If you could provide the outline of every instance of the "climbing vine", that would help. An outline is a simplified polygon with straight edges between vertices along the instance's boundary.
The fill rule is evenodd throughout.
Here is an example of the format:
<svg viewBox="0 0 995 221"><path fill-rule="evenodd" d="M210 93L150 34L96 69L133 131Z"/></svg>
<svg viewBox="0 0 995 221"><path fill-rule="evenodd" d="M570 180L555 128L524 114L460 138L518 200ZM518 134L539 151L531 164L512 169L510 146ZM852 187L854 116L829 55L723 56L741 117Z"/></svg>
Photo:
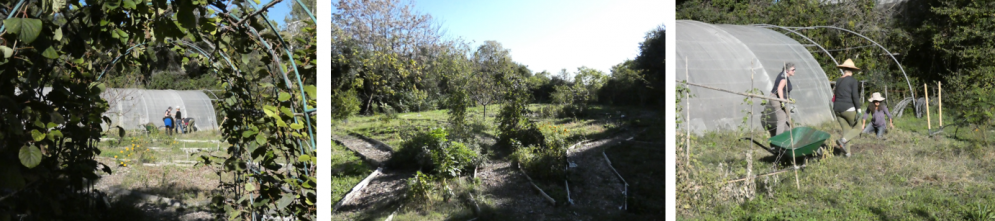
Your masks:
<svg viewBox="0 0 995 221"><path fill-rule="evenodd" d="M98 163L94 158L101 153L96 144L104 132L124 133L122 128L107 128L113 123L103 115L109 104L98 95L106 89L100 80L105 70L133 68L147 65L157 58L148 45L168 45L185 56L184 61L192 60L211 65L225 88L224 101L219 104L222 113L230 119L222 125L222 134L231 145L226 156L205 156L204 163L221 167L221 174L237 177L222 182L223 193L214 199L219 218L230 219L259 218L264 215L291 216L306 220L314 219L314 162L312 130L315 120L309 116L315 106L314 67L315 53L313 24L297 37L282 33L259 11L243 0L168 1L164 0L19 0L0 3L0 15L4 18L0 32L0 153L0 209L0 219L71 220L107 218L105 204L95 199L100 193L91 189L93 181L99 178L97 171L112 172L112 167ZM260 7L266 9L281 1L273 1Z"/></svg>

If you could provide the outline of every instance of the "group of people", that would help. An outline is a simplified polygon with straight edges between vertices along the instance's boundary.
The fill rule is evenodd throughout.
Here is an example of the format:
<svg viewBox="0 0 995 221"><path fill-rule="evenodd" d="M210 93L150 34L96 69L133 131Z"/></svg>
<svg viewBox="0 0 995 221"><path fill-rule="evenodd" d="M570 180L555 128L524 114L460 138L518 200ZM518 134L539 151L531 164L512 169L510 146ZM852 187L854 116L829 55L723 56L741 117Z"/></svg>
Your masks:
<svg viewBox="0 0 995 221"><path fill-rule="evenodd" d="M163 120L166 130L167 135L171 135L177 132L182 133L186 133L186 129L183 122L185 121L182 115L180 106L176 106L176 110L175 115L171 115L173 107L168 107L164 115Z"/></svg>
<svg viewBox="0 0 995 221"><path fill-rule="evenodd" d="M892 117L887 107L880 103L886 99L876 92L867 100L872 103L865 111L861 111L862 102L860 96L859 83L853 76L855 72L860 70L851 59L847 59L843 64L837 66L845 73L837 80L832 100L833 110L836 114L838 122L843 129L841 138L836 141L838 147L845 151L847 157L851 156L851 152L847 144L861 133L875 133L878 138L882 137L888 127L894 129ZM787 118L787 112L794 112L793 106L786 105L784 101L770 100L765 107L764 113L765 117L764 125L772 137L782 133L790 128ZM795 65L791 63L786 63L783 70L775 79L771 95L782 100L789 100L791 91L793 87L789 78L795 75ZM860 128L857 128L858 117L866 111L861 120ZM869 114L872 122L869 126L866 122Z"/></svg>

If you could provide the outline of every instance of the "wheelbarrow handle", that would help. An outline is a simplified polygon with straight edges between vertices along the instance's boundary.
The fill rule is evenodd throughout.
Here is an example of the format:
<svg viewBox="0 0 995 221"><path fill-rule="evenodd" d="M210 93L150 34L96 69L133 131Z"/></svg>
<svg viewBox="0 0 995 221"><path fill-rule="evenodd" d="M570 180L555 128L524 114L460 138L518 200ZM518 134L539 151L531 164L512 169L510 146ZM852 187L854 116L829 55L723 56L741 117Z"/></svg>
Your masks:
<svg viewBox="0 0 995 221"><path fill-rule="evenodd" d="M778 154L775 149L771 146L769 147L751 138L744 137L739 140L748 140L767 151L772 154L778 155L776 154Z"/></svg>

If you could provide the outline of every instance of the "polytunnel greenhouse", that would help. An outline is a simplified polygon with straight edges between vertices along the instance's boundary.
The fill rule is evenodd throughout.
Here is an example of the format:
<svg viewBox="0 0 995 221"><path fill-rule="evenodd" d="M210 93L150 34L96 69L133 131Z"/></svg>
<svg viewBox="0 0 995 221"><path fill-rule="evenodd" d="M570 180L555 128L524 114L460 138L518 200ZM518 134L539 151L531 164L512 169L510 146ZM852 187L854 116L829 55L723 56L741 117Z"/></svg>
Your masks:
<svg viewBox="0 0 995 221"><path fill-rule="evenodd" d="M829 80L823 69L806 47L784 34L761 27L737 25L719 25L679 19L676 23L676 80L681 81L686 80L691 83L743 93L751 92L751 88L756 88L756 92L769 96L773 86L773 81L781 71L783 65L788 62L796 64L796 74L790 78L794 88L790 96L797 101L795 113L790 115L797 126L818 124L833 120L830 101L832 96ZM762 99L754 99L754 104L750 105L744 102L745 96L693 86L688 86L693 97L679 104L686 107L680 114L684 119L690 111L690 117L682 126L699 135L709 131L733 130L750 127L751 123L743 120L753 109L752 128L763 128L760 119L764 107L760 103ZM752 81L751 74L756 74Z"/></svg>
<svg viewBox="0 0 995 221"><path fill-rule="evenodd" d="M103 115L111 118L113 126L120 126L125 129L131 130L136 129L145 129L141 126L150 123L158 127L164 127L163 118L168 107L174 108L171 114L175 114L176 107L180 107L184 118L193 118L197 130L214 130L218 129L219 120L212 102L216 97L212 92L199 90L155 90L133 89L108 89L100 95L107 101L109 106L108 111Z"/></svg>
<svg viewBox="0 0 995 221"><path fill-rule="evenodd" d="M212 92L207 90L161 90L127 89L107 88L100 96L108 102L108 110L102 115L111 119L111 126L102 123L102 127L106 129L119 126L127 130L146 129L142 126L151 123L158 128L164 127L163 119L167 108L173 107L172 117L177 107L181 108L183 118L193 118L196 130L217 130L219 126L218 116L212 101L217 100L217 96ZM52 89L47 87L41 92L47 95Z"/></svg>

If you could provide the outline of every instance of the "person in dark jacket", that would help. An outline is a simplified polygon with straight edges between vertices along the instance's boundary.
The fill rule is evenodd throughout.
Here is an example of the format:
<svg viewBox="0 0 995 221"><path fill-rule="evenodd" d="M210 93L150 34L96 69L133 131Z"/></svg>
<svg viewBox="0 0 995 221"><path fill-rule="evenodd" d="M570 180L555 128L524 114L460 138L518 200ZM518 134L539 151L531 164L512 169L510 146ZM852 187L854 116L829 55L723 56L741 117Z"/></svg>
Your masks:
<svg viewBox="0 0 995 221"><path fill-rule="evenodd" d="M177 106L175 115L175 119L176 127L179 133L185 133L185 128L184 128L182 115L181 108L180 106Z"/></svg>
<svg viewBox="0 0 995 221"><path fill-rule="evenodd" d="M859 71L860 69L856 67L851 59L847 59L844 63L837 66L845 73L837 81L834 93L835 99L833 103L833 108L836 113L838 122L842 128L842 137L836 141L839 147L845 151L847 158L852 154L848 147L847 143L859 134L861 130L857 128L857 118L861 111L861 101L858 81L853 77L854 71Z"/></svg>
<svg viewBox="0 0 995 221"><path fill-rule="evenodd" d="M168 107L166 111L163 118L165 128L167 136L168 135L172 135L172 132L174 127L174 123L173 119L170 115L171 111L172 111L172 107Z"/></svg>
<svg viewBox="0 0 995 221"><path fill-rule="evenodd" d="M862 121L863 133L876 133L878 139L880 139L886 131L888 125L892 129L894 129L893 119L887 107L881 103L884 99L879 92L874 92L869 100L872 104L867 109ZM872 124L867 126L866 121L869 115L871 115ZM886 125L885 117L887 116L888 124Z"/></svg>
<svg viewBox="0 0 995 221"><path fill-rule="evenodd" d="M781 101L769 100L765 106L764 115L764 120L763 125L768 131L772 137L780 134L786 131L789 127L787 119L787 105ZM791 63L786 63L781 73L779 73L774 82L774 86L771 90L770 95L781 99L790 99L789 95L793 87L789 79L791 77L795 74L795 64Z"/></svg>

